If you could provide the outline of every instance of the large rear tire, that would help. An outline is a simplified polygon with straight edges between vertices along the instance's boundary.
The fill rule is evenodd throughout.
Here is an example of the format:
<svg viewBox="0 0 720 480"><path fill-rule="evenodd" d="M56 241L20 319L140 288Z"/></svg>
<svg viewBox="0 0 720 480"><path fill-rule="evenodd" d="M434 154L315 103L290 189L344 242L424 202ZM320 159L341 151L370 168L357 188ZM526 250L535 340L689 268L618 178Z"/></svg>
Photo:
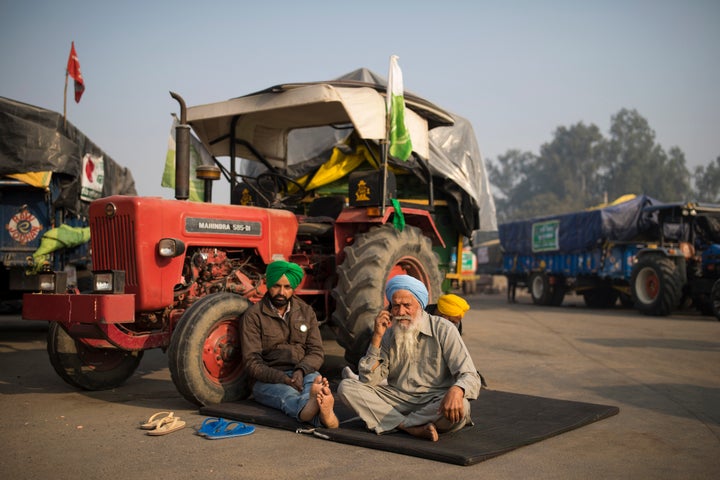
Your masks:
<svg viewBox="0 0 720 480"><path fill-rule="evenodd" d="M417 228L407 225L402 232L390 225L386 224L359 235L353 244L345 248L345 260L338 268L338 284L333 290L332 295L336 302L336 308L332 315L333 323L338 329L338 343L345 348L345 358L351 365L356 365L360 358L365 355L372 333L375 317L387 304L384 293L386 281L399 274L406 274L421 280L429 290L429 304L436 303L441 293L442 280L438 266L438 260L432 249L430 240Z"/></svg>
<svg viewBox="0 0 720 480"><path fill-rule="evenodd" d="M168 353L171 377L180 394L190 402L200 406L231 401L247 397L248 393L248 385L240 348L240 318L249 306L249 302L239 295L228 293L218 293L204 297L192 305L183 315L173 333Z"/></svg>
<svg viewBox="0 0 720 480"><path fill-rule="evenodd" d="M682 297L682 280L674 263L671 259L655 255L643 257L633 266L631 280L632 294L636 309L647 315L662 316L667 316L678 306Z"/></svg>
<svg viewBox="0 0 720 480"><path fill-rule="evenodd" d="M123 384L136 370L143 356L143 351L132 352L125 350L109 348L96 348L88 346L70 336L61 325L55 322L50 322L47 337L47 349L51 364L58 375L66 382L75 387L91 391L105 390L115 388Z"/></svg>

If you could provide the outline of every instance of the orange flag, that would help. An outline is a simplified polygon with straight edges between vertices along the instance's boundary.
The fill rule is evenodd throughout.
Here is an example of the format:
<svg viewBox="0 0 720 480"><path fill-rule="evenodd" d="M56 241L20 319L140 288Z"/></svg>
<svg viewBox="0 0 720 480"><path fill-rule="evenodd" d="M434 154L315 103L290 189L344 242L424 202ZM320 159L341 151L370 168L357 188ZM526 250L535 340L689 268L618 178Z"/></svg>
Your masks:
<svg viewBox="0 0 720 480"><path fill-rule="evenodd" d="M67 67L67 74L74 79L75 100L78 104L85 89L84 82L81 72L78 58L74 46L74 42L72 42Z"/></svg>

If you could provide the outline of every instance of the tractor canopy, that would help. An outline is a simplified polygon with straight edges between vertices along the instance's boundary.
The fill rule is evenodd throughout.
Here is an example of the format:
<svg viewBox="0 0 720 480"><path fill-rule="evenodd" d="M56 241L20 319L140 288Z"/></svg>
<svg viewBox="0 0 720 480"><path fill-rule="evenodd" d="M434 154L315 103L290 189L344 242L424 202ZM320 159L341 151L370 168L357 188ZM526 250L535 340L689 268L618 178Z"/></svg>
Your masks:
<svg viewBox="0 0 720 480"><path fill-rule="evenodd" d="M236 166L239 174L256 175L267 170L279 172L297 180L308 191L331 191L338 183L347 182L347 175L357 169L379 169L382 161L380 147L386 137L386 80L367 69L359 69L334 80L317 82L280 84L248 95L216 103L187 107L187 122L218 165L218 157L229 157L231 161L229 177L232 183ZM494 202L490 191L485 166L471 125L466 119L448 112L421 97L405 91L405 119L412 141L413 153L406 163L389 157L389 168L397 174L399 186L404 178L414 178L408 184L428 184L430 177L438 200L448 201L460 232L470 238L473 231L497 231Z"/></svg>

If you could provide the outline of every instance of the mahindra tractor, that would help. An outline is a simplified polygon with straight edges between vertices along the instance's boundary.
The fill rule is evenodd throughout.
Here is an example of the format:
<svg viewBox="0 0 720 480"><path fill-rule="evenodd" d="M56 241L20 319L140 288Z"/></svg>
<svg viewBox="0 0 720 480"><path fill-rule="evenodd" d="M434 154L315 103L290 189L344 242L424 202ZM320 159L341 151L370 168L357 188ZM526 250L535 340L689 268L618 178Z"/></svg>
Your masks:
<svg viewBox="0 0 720 480"><path fill-rule="evenodd" d="M414 149L409 160L402 162L386 155L385 87L374 78L279 85L257 93L217 103L188 107L181 96L171 92L180 109L176 137L175 199L116 195L92 201L89 210L93 270L93 293L80 293L66 288L62 272L43 272L37 292L23 296L23 318L50 321L47 348L52 366L64 381L81 389L96 390L118 387L133 374L147 349L161 349L167 353L171 377L182 397L197 405L231 401L249 395L239 340L243 312L266 293L265 268L277 258L298 263L306 274L294 293L313 307L321 323L331 328L349 363L356 363L367 347L375 316L386 304L383 287L388 279L399 274L411 275L426 284L432 304L442 292L443 272L449 262L450 249L479 229L481 204L490 196L477 179L482 166L473 135L455 130L458 118L422 98L406 93L406 120ZM212 203L212 183L224 176L230 186L229 204ZM205 185L205 202L187 201L191 169ZM191 160L197 144L206 149L213 162L197 165Z"/></svg>

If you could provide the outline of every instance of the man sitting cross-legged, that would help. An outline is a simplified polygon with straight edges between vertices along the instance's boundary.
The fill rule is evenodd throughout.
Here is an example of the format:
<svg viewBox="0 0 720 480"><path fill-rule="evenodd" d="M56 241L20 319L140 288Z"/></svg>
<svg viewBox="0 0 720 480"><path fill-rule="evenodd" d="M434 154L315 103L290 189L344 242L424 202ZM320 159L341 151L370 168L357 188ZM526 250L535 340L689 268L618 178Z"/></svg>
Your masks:
<svg viewBox="0 0 720 480"><path fill-rule="evenodd" d="M390 304L390 312L383 310L375 319L373 335L367 352L358 365L359 379L345 378L338 387L338 396L361 417L369 428L379 434L399 429L417 437L437 441L441 433L459 430L470 421L470 401L478 397L481 385L480 378L467 349L456 327L446 320L423 312L428 300L427 289L421 281L406 275L398 275L386 284L386 295ZM381 384L387 378L387 385Z"/></svg>

